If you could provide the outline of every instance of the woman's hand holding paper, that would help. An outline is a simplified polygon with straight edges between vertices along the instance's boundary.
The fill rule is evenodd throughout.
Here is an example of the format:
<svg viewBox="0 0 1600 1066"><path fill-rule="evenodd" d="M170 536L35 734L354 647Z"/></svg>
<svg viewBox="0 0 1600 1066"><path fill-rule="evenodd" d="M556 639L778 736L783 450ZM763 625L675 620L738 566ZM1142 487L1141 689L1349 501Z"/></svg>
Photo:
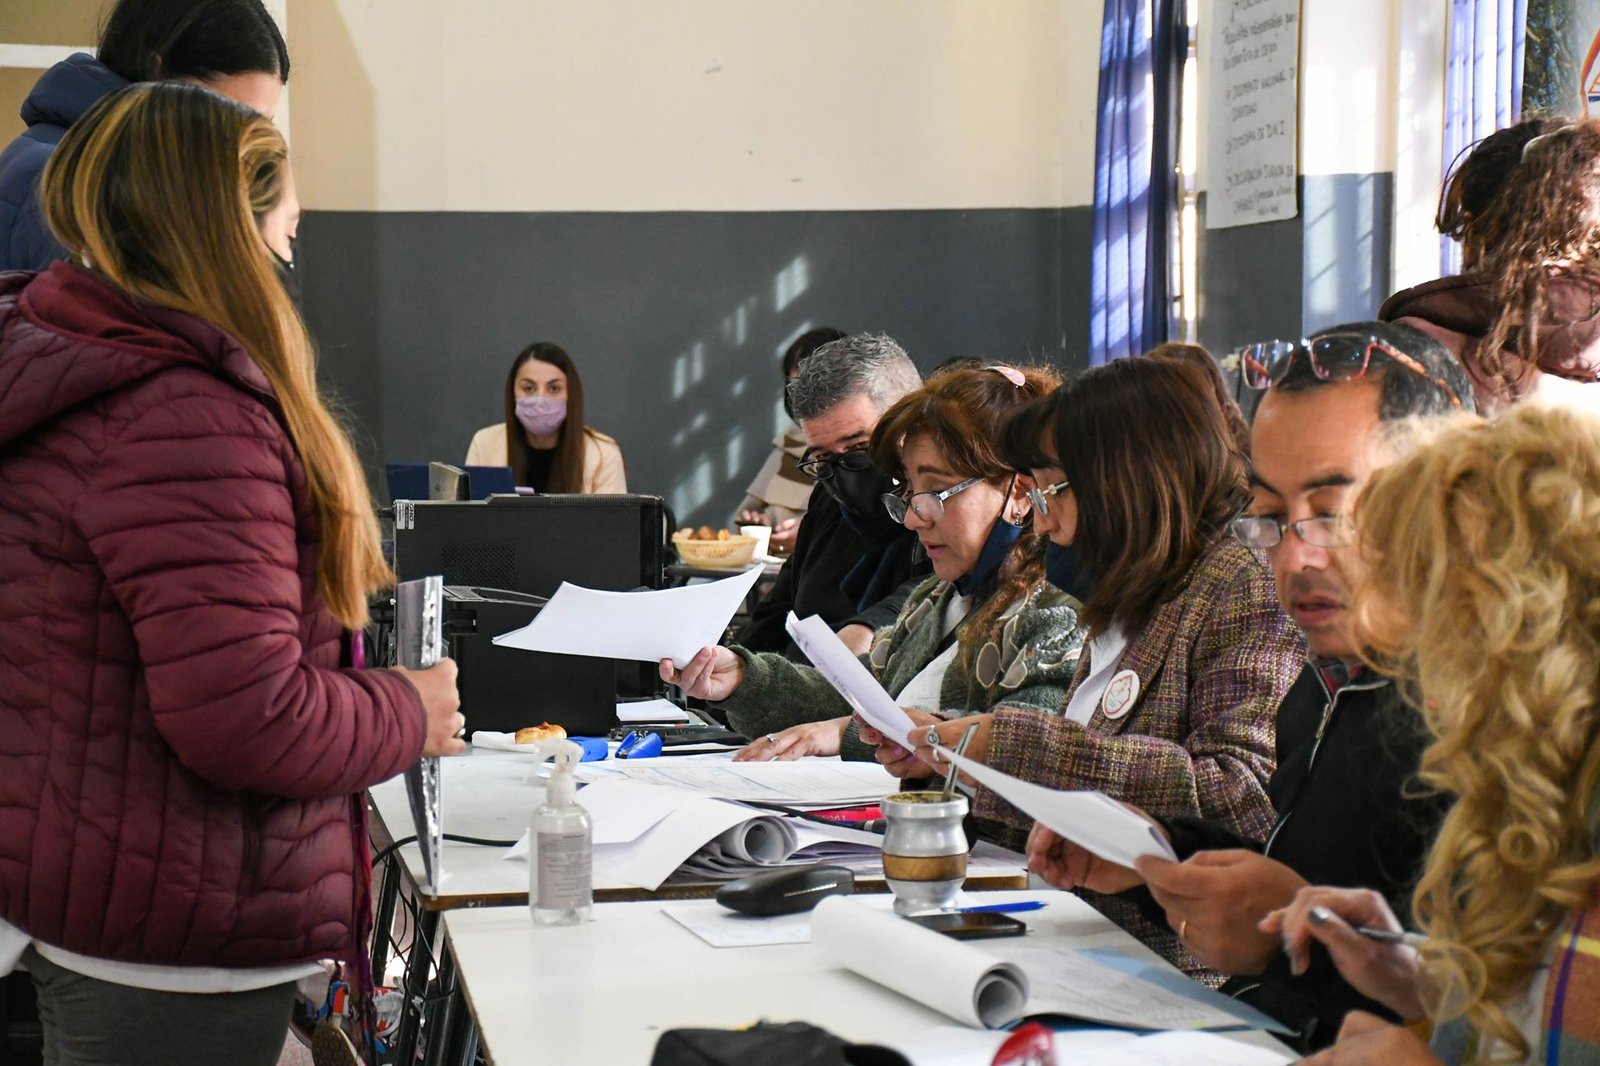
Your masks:
<svg viewBox="0 0 1600 1066"><path fill-rule="evenodd" d="M875 758L888 772L899 778L934 776L937 772L932 766L918 758L914 752L904 744L886 736L857 715L861 740L876 747ZM941 721L934 716L918 710L902 708L915 726L914 731L923 730L929 725Z"/></svg>
<svg viewBox="0 0 1600 1066"><path fill-rule="evenodd" d="M689 696L715 702L726 699L742 684L744 677L743 661L725 647L705 647L686 663L682 670L678 670L670 659L662 659L659 664L660 677L667 683L677 685Z"/></svg>
<svg viewBox="0 0 1600 1066"><path fill-rule="evenodd" d="M1143 884L1143 879L1135 870L1109 862L1057 834L1040 823L1035 823L1027 842L1028 869L1056 887L1067 890L1083 887L1102 894L1116 894Z"/></svg>

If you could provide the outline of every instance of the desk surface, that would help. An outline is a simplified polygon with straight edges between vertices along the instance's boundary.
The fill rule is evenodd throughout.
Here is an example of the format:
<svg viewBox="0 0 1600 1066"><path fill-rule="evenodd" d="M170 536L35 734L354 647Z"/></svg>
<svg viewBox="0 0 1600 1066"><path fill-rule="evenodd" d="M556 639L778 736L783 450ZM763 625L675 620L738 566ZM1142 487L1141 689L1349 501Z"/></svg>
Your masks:
<svg viewBox="0 0 1600 1066"><path fill-rule="evenodd" d="M514 841L526 831L532 813L544 800L544 788L532 775L534 760L517 754L470 750L466 755L441 759L443 823L447 833L484 839ZM528 864L505 860L506 849L446 841L442 848L444 877L438 893L417 892L419 903L430 910L527 904ZM395 778L369 789L373 810L372 840L379 849L414 834L403 778ZM1021 857L981 843L973 855L976 866L967 886L974 889L1025 887L1028 877ZM705 897L715 893L715 884L664 885L656 891L617 884L606 884L596 879L595 899L608 901ZM413 843L397 849L408 880L413 888L426 880L419 847ZM881 877L858 874L863 891L885 891Z"/></svg>
<svg viewBox="0 0 1600 1066"><path fill-rule="evenodd" d="M661 912L683 902L597 904L591 924L566 927L536 927L525 907L452 912L444 916L446 933L489 1061L497 1066L532 1066L536 1064L646 1066L661 1031L686 1027L735 1028L761 1021L806 1020L852 1041L897 1045L916 1063L930 1047L942 1050L941 1061L987 1066L983 1033L961 1028L943 1015L848 971L827 965L812 944L717 949L709 946ZM986 893L983 901L1043 898L1048 909L1027 915L1029 939L1062 938L1076 947L1114 947L1158 958L1073 895L1057 892ZM1264 1033L1238 1033L1227 1037L1252 1046L1283 1049ZM971 1059L950 1056L953 1048L972 1043ZM1071 1044L1074 1034L1063 1034L1061 1044Z"/></svg>

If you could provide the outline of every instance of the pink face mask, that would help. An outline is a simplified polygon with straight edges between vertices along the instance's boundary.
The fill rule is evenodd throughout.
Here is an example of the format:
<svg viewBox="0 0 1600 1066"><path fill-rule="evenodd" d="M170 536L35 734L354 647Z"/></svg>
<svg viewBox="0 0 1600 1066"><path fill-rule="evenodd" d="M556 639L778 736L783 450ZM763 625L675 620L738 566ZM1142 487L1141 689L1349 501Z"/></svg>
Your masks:
<svg viewBox="0 0 1600 1066"><path fill-rule="evenodd" d="M516 417L527 432L535 436L547 436L557 431L566 420L567 406L565 399L549 397L521 397L516 400L515 409Z"/></svg>

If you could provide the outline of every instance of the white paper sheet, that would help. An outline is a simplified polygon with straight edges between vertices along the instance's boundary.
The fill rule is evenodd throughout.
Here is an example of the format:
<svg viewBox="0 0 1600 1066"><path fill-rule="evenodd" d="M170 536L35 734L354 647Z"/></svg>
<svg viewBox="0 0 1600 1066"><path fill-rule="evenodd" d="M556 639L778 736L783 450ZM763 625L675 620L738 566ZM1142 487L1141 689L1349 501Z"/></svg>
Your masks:
<svg viewBox="0 0 1600 1066"><path fill-rule="evenodd" d="M496 645L535 651L652 662L670 658L680 669L703 647L717 644L730 620L761 575L760 567L745 573L712 582L669 589L632 592L609 592L588 589L565 582L526 627L493 638Z"/></svg>
<svg viewBox="0 0 1600 1066"><path fill-rule="evenodd" d="M1096 960L1087 953L1060 947L1030 946L996 947L993 953L1018 965L1029 977L1031 993L1027 1006L1028 1014L1057 1014L1126 1028L1160 1030L1235 1028L1242 1024L1238 1017L1197 997L1166 988Z"/></svg>
<svg viewBox="0 0 1600 1066"><path fill-rule="evenodd" d="M1061 836L1078 844L1103 859L1124 867L1132 867L1137 858L1148 855L1176 861L1176 857L1167 841L1152 824L1098 791L1058 791L1024 781L941 747L939 751L945 759L954 762L967 774Z"/></svg>
<svg viewBox="0 0 1600 1066"><path fill-rule="evenodd" d="M617 703L617 718L620 724L629 724L644 722L688 722L692 720L688 712L670 701L663 699L621 702Z"/></svg>
<svg viewBox="0 0 1600 1066"><path fill-rule="evenodd" d="M1281 1066L1298 1061L1298 1057L1285 1049L1275 1050L1204 1032L1167 1032L1141 1036L1132 1036L1075 1054L1071 1060L1075 1066Z"/></svg>
<svg viewBox="0 0 1600 1066"><path fill-rule="evenodd" d="M809 943L811 938L810 923L811 915L807 912L776 916L758 917L739 914L712 900L663 908L665 914L710 946L717 948L728 948Z"/></svg>
<svg viewBox="0 0 1600 1066"><path fill-rule="evenodd" d="M811 805L871 802L900 789L899 781L877 764L819 759L779 762L688 761L680 758L581 764L575 771L578 781L599 781L616 776L649 784L666 785L728 800Z"/></svg>
<svg viewBox="0 0 1600 1066"><path fill-rule="evenodd" d="M826 959L970 1026L1000 1028L1022 1017L1028 994L1028 979L1018 967L972 947L845 896L826 897L811 913L812 940Z"/></svg>
<svg viewBox="0 0 1600 1066"><path fill-rule="evenodd" d="M910 718L866 668L818 615L800 619L791 611L786 621L786 630L818 671L862 718L885 736L906 742L915 726Z"/></svg>

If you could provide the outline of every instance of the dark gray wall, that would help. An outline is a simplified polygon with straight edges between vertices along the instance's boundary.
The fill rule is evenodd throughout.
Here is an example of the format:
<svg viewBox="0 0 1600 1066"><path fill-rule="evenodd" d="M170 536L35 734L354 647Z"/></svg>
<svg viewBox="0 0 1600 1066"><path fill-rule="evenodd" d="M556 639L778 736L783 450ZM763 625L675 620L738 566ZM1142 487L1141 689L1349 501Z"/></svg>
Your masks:
<svg viewBox="0 0 1600 1066"><path fill-rule="evenodd" d="M1334 323L1371 318L1391 291L1393 175L1385 174L1306 175L1299 182L1300 212L1295 219L1217 230L1201 230L1198 261L1200 292L1198 334L1201 343L1220 356L1249 341L1275 338L1296 339ZM1199 205L1204 218L1205 196Z"/></svg>
<svg viewBox="0 0 1600 1066"><path fill-rule="evenodd" d="M462 459L473 430L502 418L504 376L515 353L532 340L554 340L571 351L583 377L588 422L618 438L624 451L630 490L662 494L684 522L722 523L763 461L780 417L778 356L787 341L809 325L885 330L898 338L924 369L956 354L1046 360L1068 367L1082 365L1087 339L1089 211L1082 209L725 213L307 213L301 224L299 258L307 315L322 352L324 378L348 408L367 462Z"/></svg>

